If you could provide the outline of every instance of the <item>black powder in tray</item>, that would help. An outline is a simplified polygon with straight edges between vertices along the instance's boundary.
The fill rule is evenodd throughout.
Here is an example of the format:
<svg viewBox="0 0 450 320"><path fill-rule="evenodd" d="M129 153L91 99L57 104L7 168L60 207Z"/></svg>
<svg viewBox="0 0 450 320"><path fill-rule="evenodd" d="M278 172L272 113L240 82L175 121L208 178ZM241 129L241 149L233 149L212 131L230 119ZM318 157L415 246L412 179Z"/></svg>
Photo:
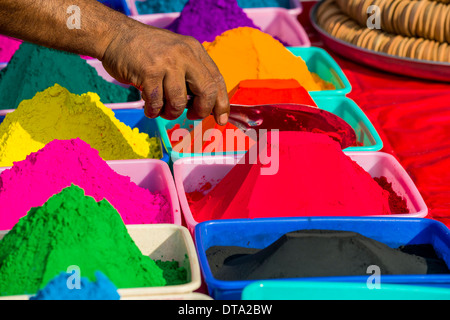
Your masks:
<svg viewBox="0 0 450 320"><path fill-rule="evenodd" d="M355 232L327 230L301 230L287 233L267 247L262 249L249 248L234 246L212 246L205 252L213 277L219 280L233 281L311 277L348 276L370 276L366 269L371 265L377 265L381 271L381 275L446 274L450 272L445 262L439 258L431 245L427 244L402 246L398 248L392 248L382 243Z"/></svg>

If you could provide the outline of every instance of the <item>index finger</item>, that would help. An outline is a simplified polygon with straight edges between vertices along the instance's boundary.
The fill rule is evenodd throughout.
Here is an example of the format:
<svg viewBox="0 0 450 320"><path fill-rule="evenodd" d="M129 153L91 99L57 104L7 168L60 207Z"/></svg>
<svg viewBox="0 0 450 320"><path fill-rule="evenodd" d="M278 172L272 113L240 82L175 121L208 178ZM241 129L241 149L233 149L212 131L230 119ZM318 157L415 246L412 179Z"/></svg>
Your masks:
<svg viewBox="0 0 450 320"><path fill-rule="evenodd" d="M196 60L196 62L190 64L186 72L186 82L193 96L191 100L190 107L188 108L187 117L192 120L205 118L211 114L214 110L219 90L215 80L207 69L200 60Z"/></svg>
<svg viewBox="0 0 450 320"><path fill-rule="evenodd" d="M226 85L223 77L219 69L213 60L206 51L202 45L202 51L200 54L200 58L203 63L208 70L215 81L218 88L218 92L216 100L214 106L213 111L216 122L221 125L226 125L230 111L230 106L228 94Z"/></svg>
<svg viewBox="0 0 450 320"><path fill-rule="evenodd" d="M204 77L208 77L210 82L215 84L216 97L212 103L212 107L209 114L213 113L215 119L218 124L223 125L227 124L230 107L226 85L224 79L215 63L206 50L198 41L191 37L187 37L186 40L191 48L194 55L194 59L202 65L201 69L206 69L198 76L198 70L195 69L191 63L188 68L192 73L194 82L189 82L189 89L195 94L196 86L198 89L201 85L194 79L202 79L196 76ZM195 108L190 114L188 111L188 115L195 117L196 112Z"/></svg>

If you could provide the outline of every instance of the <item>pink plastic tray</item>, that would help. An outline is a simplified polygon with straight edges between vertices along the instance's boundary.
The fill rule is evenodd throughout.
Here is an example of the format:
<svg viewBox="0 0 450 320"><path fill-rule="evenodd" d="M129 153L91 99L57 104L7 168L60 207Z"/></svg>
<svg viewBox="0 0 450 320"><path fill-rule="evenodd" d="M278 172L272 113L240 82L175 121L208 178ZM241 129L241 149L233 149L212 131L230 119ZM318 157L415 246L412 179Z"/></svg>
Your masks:
<svg viewBox="0 0 450 320"><path fill-rule="evenodd" d="M111 160L107 162L112 169L119 174L130 177L131 181L135 183L139 186L149 190L151 192L158 192L166 196L171 205L171 211L173 215L173 224L181 225L181 214L179 201L173 177L169 167L167 163L163 161L155 159L135 159L133 160Z"/></svg>
<svg viewBox="0 0 450 320"><path fill-rule="evenodd" d="M214 186L231 170L240 156L216 156L189 158L183 158L176 161L173 166L174 177L182 212L188 228L193 235L195 227L198 223L194 218L188 204L186 196L186 192L196 191L199 185L209 182ZM373 177L385 176L392 185L393 189L401 196L405 198L409 209L410 213L391 215L396 218L405 217L425 217L428 213L428 209L422 197L414 183L401 165L392 155L381 152L345 152L351 159L355 161Z"/></svg>
<svg viewBox="0 0 450 320"><path fill-rule="evenodd" d="M295 19L302 11L302 5L300 0L292 0L290 1L291 5L289 9L282 8L282 9L287 10L289 14L293 16ZM131 16L135 16L139 15L136 6L135 2L140 0L127 0L125 1L130 11ZM253 11L261 9L273 9L271 8L244 8L246 9L242 9L248 14L251 14Z"/></svg>
<svg viewBox="0 0 450 320"><path fill-rule="evenodd" d="M130 180L143 188L147 189L151 192L159 192L167 198L170 204L170 209L173 219L173 224L182 226L181 212L177 193L174 181L169 167L167 163L163 161L154 159L136 159L134 160L116 160L106 161L111 168L117 173L121 175L130 177ZM0 174L5 170L11 167L0 167Z"/></svg>
<svg viewBox="0 0 450 320"><path fill-rule="evenodd" d="M119 82L109 75L107 71L103 68L102 62L96 59L90 59L86 60L88 64L95 68L100 76L109 82L115 83L123 87L128 87L128 85L123 84ZM144 107L145 102L142 99L137 101L131 102L121 103L117 103L105 104L105 106L111 109L140 109ZM0 116L2 116L15 110L16 109L5 109L0 111ZM7 66L7 63L0 63L0 71Z"/></svg>
<svg viewBox="0 0 450 320"><path fill-rule="evenodd" d="M277 37L291 46L302 47L308 47L312 45L304 29L294 16L289 13L287 9L281 8L256 8L254 9L245 9L246 12L249 18L253 20L254 24L259 27L262 31L271 35ZM132 18L144 23L155 27L164 28L166 27L180 15L179 13L164 13L160 14L153 14L132 16Z"/></svg>

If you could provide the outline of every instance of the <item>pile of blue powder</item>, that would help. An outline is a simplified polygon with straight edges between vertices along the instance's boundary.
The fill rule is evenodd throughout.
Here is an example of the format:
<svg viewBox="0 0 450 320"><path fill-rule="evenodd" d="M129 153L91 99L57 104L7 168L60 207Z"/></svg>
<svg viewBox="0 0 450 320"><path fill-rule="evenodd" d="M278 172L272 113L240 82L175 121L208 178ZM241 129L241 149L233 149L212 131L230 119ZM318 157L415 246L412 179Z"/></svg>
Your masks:
<svg viewBox="0 0 450 320"><path fill-rule="evenodd" d="M120 300L120 297L114 284L102 272L98 271L95 273L96 281L92 283L88 278L80 277L79 288L77 285L72 279L72 274L64 272L62 272L48 283L45 288L41 289L35 296L30 297L30 300Z"/></svg>

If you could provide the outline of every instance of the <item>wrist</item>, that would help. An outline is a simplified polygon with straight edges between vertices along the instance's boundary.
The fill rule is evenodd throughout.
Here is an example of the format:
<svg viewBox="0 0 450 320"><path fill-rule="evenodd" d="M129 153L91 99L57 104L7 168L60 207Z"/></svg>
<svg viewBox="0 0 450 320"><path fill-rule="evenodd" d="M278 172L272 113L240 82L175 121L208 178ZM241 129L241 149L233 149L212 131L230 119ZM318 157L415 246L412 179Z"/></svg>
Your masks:
<svg viewBox="0 0 450 320"><path fill-rule="evenodd" d="M99 34L99 40L97 43L96 54L96 58L101 61L104 61L108 56L110 52L114 52L118 47L129 45L132 41L136 34L136 29L142 27L142 23L135 20L126 16L120 15L117 20L109 25L106 30L103 34Z"/></svg>

